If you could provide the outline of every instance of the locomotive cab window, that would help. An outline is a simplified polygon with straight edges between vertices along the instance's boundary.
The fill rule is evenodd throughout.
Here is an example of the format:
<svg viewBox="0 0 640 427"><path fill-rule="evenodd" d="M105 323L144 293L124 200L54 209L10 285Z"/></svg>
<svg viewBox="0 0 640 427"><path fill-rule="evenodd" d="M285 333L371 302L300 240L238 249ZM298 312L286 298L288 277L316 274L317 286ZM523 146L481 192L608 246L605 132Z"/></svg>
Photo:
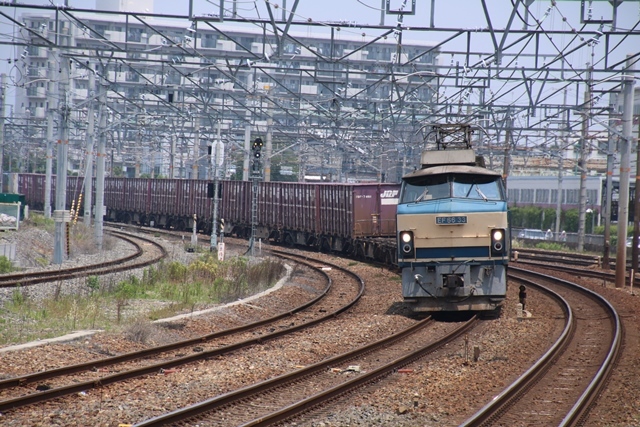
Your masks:
<svg viewBox="0 0 640 427"><path fill-rule="evenodd" d="M452 179L453 197L460 198L491 200L504 200L501 183L499 178L491 176L479 176L453 175Z"/></svg>
<svg viewBox="0 0 640 427"><path fill-rule="evenodd" d="M437 199L448 198L450 197L450 187L446 175L435 175L437 176L423 177L412 180L405 180L402 187L402 194L400 197L400 203L413 203Z"/></svg>
<svg viewBox="0 0 640 427"><path fill-rule="evenodd" d="M400 203L417 203L425 201L447 198L461 198L485 200L504 200L504 192L501 184L500 177L490 175L485 176L458 174L440 174L436 175L423 176L412 179L408 179L404 180L401 192Z"/></svg>

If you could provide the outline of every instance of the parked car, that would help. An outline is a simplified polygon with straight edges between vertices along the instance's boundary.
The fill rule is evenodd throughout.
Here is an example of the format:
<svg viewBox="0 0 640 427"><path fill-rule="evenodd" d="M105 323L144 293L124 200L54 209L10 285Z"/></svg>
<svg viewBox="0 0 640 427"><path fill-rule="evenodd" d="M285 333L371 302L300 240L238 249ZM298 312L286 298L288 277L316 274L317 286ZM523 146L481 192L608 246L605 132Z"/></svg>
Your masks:
<svg viewBox="0 0 640 427"><path fill-rule="evenodd" d="M518 237L518 238L523 239L541 240L545 240L546 239L544 231L535 229L524 229L519 232Z"/></svg>
<svg viewBox="0 0 640 427"><path fill-rule="evenodd" d="M633 237L628 237L626 240L626 247L631 249L633 241ZM640 239L638 243L638 248L640 248Z"/></svg>

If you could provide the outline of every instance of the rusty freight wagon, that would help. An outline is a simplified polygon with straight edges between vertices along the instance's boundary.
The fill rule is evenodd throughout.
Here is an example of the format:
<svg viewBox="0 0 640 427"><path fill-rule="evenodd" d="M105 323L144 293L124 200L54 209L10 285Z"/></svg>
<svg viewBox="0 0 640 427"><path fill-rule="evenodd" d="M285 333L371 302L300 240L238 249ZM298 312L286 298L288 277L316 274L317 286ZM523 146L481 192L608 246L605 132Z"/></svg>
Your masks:
<svg viewBox="0 0 640 427"><path fill-rule="evenodd" d="M9 186L16 189L11 191L21 191L25 196L25 202L33 210L44 210L45 193L46 175L40 174L24 174L9 174L11 181L17 180L17 182L11 182ZM84 181L82 177L71 176L67 177L66 198L66 209L71 209L72 205L77 210L77 204L81 202L79 196L83 191ZM51 176L51 190L50 197L51 209L54 210L55 206L56 184L56 175ZM94 198L95 196L95 188L94 190ZM83 208L81 203L80 208Z"/></svg>
<svg viewBox="0 0 640 427"><path fill-rule="evenodd" d="M193 226L194 216L200 230L211 231L211 215L212 201L207 196L207 181L197 180L173 179L123 178L107 178L105 182L105 203L107 214L106 218L114 221L175 229L181 231L188 230Z"/></svg>
<svg viewBox="0 0 640 427"><path fill-rule="evenodd" d="M303 245L391 263L395 263L396 207L400 184L334 184L259 182L257 188L255 219L258 238L291 245ZM105 220L190 231L196 220L198 230L210 235L212 228L213 182L203 180L124 178L105 178L104 192ZM219 207L218 218L225 218L225 233L243 237L250 236L252 217L252 181L221 181L219 188ZM20 189L25 191L29 205L41 208L44 197L44 175L19 174ZM67 181L67 210L78 196L84 182L82 177L69 177ZM52 187L52 204L55 187L55 178ZM95 182L92 201L95 201Z"/></svg>
<svg viewBox="0 0 640 427"><path fill-rule="evenodd" d="M256 199L256 232L258 237L292 245L296 244L319 247L324 250L332 250L340 252L368 252L365 244L369 239L395 236L396 228L395 218L399 184L325 184L270 182L260 182ZM225 181L222 186L222 200L220 216L225 219L225 231L245 238L250 234L252 211L252 183L240 181Z"/></svg>

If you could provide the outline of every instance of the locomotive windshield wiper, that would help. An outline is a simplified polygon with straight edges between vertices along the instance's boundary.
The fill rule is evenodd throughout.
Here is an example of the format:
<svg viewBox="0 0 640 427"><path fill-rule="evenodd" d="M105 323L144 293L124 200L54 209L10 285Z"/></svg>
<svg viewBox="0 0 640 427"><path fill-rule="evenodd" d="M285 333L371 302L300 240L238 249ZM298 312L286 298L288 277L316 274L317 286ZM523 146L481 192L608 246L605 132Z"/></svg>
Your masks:
<svg viewBox="0 0 640 427"><path fill-rule="evenodd" d="M415 202L417 202L421 201L425 198L429 191L428 188L425 188L421 195L416 198Z"/></svg>
<svg viewBox="0 0 640 427"><path fill-rule="evenodd" d="M481 196L484 201L487 201L488 199L480 189L476 186L476 192Z"/></svg>

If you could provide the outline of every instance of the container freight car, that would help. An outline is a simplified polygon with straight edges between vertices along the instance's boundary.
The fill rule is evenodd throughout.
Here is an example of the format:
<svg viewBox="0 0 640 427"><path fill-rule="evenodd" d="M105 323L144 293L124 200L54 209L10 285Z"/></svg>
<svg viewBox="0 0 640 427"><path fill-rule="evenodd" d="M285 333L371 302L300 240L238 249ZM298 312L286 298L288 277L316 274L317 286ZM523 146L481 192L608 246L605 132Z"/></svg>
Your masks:
<svg viewBox="0 0 640 427"><path fill-rule="evenodd" d="M364 256L371 256L369 248L357 240L361 238L396 236L395 213L399 188L399 184L323 184L263 182L258 185L256 226L257 236L292 245L296 244L320 247L325 250L344 251L358 251ZM251 182L241 181L225 181L222 185L222 203L220 216L225 219L226 231L241 236L248 236L251 229Z"/></svg>
<svg viewBox="0 0 640 427"><path fill-rule="evenodd" d="M45 175L37 174L9 174L10 180L10 188L17 190L20 189L24 192L26 202L32 210L44 210L45 179ZM66 206L69 208L73 205L77 204L80 199L80 195L83 191L84 179L81 177L72 176L67 178ZM56 178L54 175L51 184L51 209L53 210L55 206Z"/></svg>
<svg viewBox="0 0 640 427"><path fill-rule="evenodd" d="M207 196L207 181L195 180L125 178L105 178L104 203L106 207L106 220L175 229L181 231L193 228L194 219L200 231L211 232L211 223L212 201Z"/></svg>
<svg viewBox="0 0 640 427"><path fill-rule="evenodd" d="M396 235L396 208L400 184L334 184L259 182L257 187L256 220L257 237L291 245L304 245L325 250L330 250L395 264L395 241L388 238ZM212 229L212 182L203 180L114 178L106 178L104 196L105 220L190 231L195 221L198 231L210 234ZM225 219L225 233L242 237L250 236L252 212L252 183L245 181L221 181L219 189L220 201L218 217ZM42 209L44 205L44 175L20 174L18 188L25 190L26 200L34 209ZM67 209L69 209L82 188L83 178L70 177L67 181ZM52 185L52 203L54 203L55 181Z"/></svg>

